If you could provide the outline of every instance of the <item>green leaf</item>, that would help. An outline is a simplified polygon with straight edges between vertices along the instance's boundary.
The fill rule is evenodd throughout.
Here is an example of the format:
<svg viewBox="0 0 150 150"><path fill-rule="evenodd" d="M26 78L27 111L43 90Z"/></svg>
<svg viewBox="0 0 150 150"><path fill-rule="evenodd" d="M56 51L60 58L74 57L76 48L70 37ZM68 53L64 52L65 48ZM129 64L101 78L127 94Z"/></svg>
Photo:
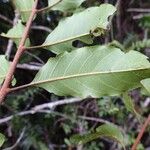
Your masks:
<svg viewBox="0 0 150 150"><path fill-rule="evenodd" d="M4 55L0 55L0 84L2 84L3 80L4 80L8 70L9 66L9 62L6 60Z"/></svg>
<svg viewBox="0 0 150 150"><path fill-rule="evenodd" d="M72 16L62 20L59 24L48 36L45 42L40 46L35 46L35 48L45 47L49 49L54 52L54 53L59 54L69 49L69 51L72 50L72 42L76 40L79 40L89 44L93 43L92 42L92 36L90 35L98 36L102 34L107 28L109 22L108 21L108 17L113 14L116 10L117 9L113 6L109 4L103 4L98 7L92 7L85 10L81 12L77 13L76 13ZM63 49L61 48L62 44L64 44L68 45L69 41L71 46L67 46L67 48L68 49Z"/></svg>
<svg viewBox="0 0 150 150"><path fill-rule="evenodd" d="M1 148L4 143L5 141L5 136L4 135L0 133L0 146Z"/></svg>
<svg viewBox="0 0 150 150"><path fill-rule="evenodd" d="M132 113L134 113L139 121L140 121L141 116L140 115L136 110L135 107L133 100L128 94L128 92L124 92L123 95L123 101L125 105L129 112L130 111Z"/></svg>
<svg viewBox="0 0 150 150"><path fill-rule="evenodd" d="M128 94L128 92L124 92L123 95L123 100L126 107L129 111L133 113L136 112L134 106L133 100L131 98Z"/></svg>
<svg viewBox="0 0 150 150"><path fill-rule="evenodd" d="M2 33L1 36L2 36L13 40L16 44L18 46L24 32L25 26L21 23L20 19L17 24L6 33L8 34ZM27 38L25 46L26 44L26 46L30 45L30 42L28 38Z"/></svg>
<svg viewBox="0 0 150 150"><path fill-rule="evenodd" d="M150 93L150 78L146 79L145 79L141 81L142 84L149 93Z"/></svg>
<svg viewBox="0 0 150 150"><path fill-rule="evenodd" d="M10 65L8 61L5 59L5 55L0 55L0 84L2 84L4 79L5 79L7 72L8 72L9 66ZM15 84L15 78L13 81L13 84Z"/></svg>
<svg viewBox="0 0 150 150"><path fill-rule="evenodd" d="M142 49L146 48L150 48L150 39L145 39L141 41L136 41L135 43L133 42L131 47L129 47L129 50L132 49L130 50L134 49L138 51L140 51Z"/></svg>
<svg viewBox="0 0 150 150"><path fill-rule="evenodd" d="M120 49L113 47L107 46L100 46L86 47L75 50L70 53L66 52L63 54L55 58L50 58L48 61L37 74L31 85L35 85L43 88L50 92L54 93L61 96L68 95L80 97L84 98L90 96L94 97L98 97L108 95L114 96L115 95L119 95L125 91L136 88L141 86L140 81L143 79L150 77L150 64L146 56L136 51L131 51L127 53L122 52Z"/></svg>
<svg viewBox="0 0 150 150"><path fill-rule="evenodd" d="M118 142L124 147L125 147L124 137L121 132L118 128L118 127L112 124L106 124L99 126L96 130L96 132L86 134L82 135L76 135L72 136L70 140L71 140L72 143L76 145L78 144L81 145L79 144L84 144L91 141L101 137L106 137L114 140Z"/></svg>
<svg viewBox="0 0 150 150"><path fill-rule="evenodd" d="M100 126L96 129L96 133L97 132L104 136L105 137L107 137L111 139L115 140L120 143L124 148L125 146L125 140L123 135L118 127L112 124L105 124L101 126Z"/></svg>
<svg viewBox="0 0 150 150"><path fill-rule="evenodd" d="M139 23L140 27L145 28L150 28L150 15L148 14L147 16L147 14L143 16L140 20L140 25Z"/></svg>
<svg viewBox="0 0 150 150"><path fill-rule="evenodd" d="M61 2L56 5L57 6L52 7L52 10L58 10L64 12L72 12L80 6L85 0L62 0ZM51 6L53 1L53 0L49 0L49 6ZM57 0L54 0L55 1Z"/></svg>
<svg viewBox="0 0 150 150"><path fill-rule="evenodd" d="M34 0L12 0L12 1L18 10L21 14L21 17L23 22L27 22L29 18L32 8L34 4Z"/></svg>

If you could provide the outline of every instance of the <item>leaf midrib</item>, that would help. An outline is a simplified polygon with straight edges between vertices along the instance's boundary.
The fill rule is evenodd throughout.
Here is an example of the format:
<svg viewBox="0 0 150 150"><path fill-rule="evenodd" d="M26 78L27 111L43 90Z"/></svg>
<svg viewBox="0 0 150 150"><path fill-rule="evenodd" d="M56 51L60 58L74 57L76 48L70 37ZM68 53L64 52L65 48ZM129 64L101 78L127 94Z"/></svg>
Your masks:
<svg viewBox="0 0 150 150"><path fill-rule="evenodd" d="M53 42L49 44L44 44L45 42L41 45L34 46L28 47L25 48L28 49L34 49L38 48L51 46L63 43L65 42L74 40L78 38L82 38L82 37L90 35L90 32L87 33L78 35L79 36L73 36L69 38L65 38L65 39L54 42Z"/></svg>
<svg viewBox="0 0 150 150"><path fill-rule="evenodd" d="M112 71L97 72L91 72L79 74L70 75L66 76L59 77L55 77L51 79L44 80L35 82L32 82L28 85L32 86L33 85L37 85L49 82L53 82L61 80L70 79L78 77L92 76L95 75L106 74L121 73L133 71L143 71L141 70L145 71L143 70L149 70L150 68L150 67L146 68L140 68L136 69L122 70L116 70L112 72Z"/></svg>

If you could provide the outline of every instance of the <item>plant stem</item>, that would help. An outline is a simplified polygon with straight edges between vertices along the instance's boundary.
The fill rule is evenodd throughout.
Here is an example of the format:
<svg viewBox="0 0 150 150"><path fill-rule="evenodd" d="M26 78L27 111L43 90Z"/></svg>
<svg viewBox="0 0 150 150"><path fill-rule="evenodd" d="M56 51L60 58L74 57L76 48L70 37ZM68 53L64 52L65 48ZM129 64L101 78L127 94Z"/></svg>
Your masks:
<svg viewBox="0 0 150 150"><path fill-rule="evenodd" d="M145 122L138 135L131 149L132 150L136 150L137 147L139 142L140 142L141 139L147 127L150 123L150 115L149 115Z"/></svg>
<svg viewBox="0 0 150 150"><path fill-rule="evenodd" d="M25 29L21 40L17 51L13 61L12 64L11 64L7 74L4 82L0 90L0 103L2 103L5 97L9 91L9 86L12 80L15 70L21 56L25 49L24 45L26 40L28 36L29 31L32 23L32 21L37 11L36 6L37 8L38 0L36 0L34 6L33 6L31 14L28 21Z"/></svg>

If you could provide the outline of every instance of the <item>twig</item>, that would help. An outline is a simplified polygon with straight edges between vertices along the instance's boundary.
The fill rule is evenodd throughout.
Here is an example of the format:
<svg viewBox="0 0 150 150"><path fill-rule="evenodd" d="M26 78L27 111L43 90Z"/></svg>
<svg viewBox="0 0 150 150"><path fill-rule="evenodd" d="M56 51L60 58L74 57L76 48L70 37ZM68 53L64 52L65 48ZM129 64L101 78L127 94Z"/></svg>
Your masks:
<svg viewBox="0 0 150 150"><path fill-rule="evenodd" d="M8 42L7 48L5 54L8 60L9 60L12 49L13 44L13 40L10 39ZM14 27L17 23L20 15L18 11L15 11L15 17L13 21L13 25Z"/></svg>
<svg viewBox="0 0 150 150"><path fill-rule="evenodd" d="M130 8L126 11L131 12L146 12L144 13L150 12L150 9L142 8Z"/></svg>
<svg viewBox="0 0 150 150"><path fill-rule="evenodd" d="M24 64L26 63L22 64L17 64L17 68L27 70L33 70L37 71L41 69L42 65L40 66L33 65L29 64Z"/></svg>
<svg viewBox="0 0 150 150"><path fill-rule="evenodd" d="M118 37L116 38L121 39L122 32L121 19L121 6L122 8L121 2L123 1L119 0L118 0L116 5L117 9L116 18L116 23L118 31L117 30L118 34Z"/></svg>
<svg viewBox="0 0 150 150"><path fill-rule="evenodd" d="M14 116L23 116L31 114L34 114L34 111L33 110L29 110L27 111L23 111L13 115L11 115L7 117L0 119L0 124L6 123L7 122L13 119Z"/></svg>
<svg viewBox="0 0 150 150"><path fill-rule="evenodd" d="M72 119L72 118L65 115L61 113L51 110L47 110L43 109L44 110L39 110L35 111L31 109L32 110L23 111L13 115L0 119L0 124L3 124L8 122L13 119L14 116L21 116L32 115L38 113L45 113L49 114L54 113L52 114L57 115L63 117L67 119ZM102 123L103 123L111 124L112 123L103 119L95 118L86 116L86 117L81 116L77 116L78 119L86 120L91 121ZM117 127L124 132L125 134L125 132L121 127Z"/></svg>
<svg viewBox="0 0 150 150"><path fill-rule="evenodd" d="M69 98L71 99L66 99L53 102L43 104L35 106L29 110L20 112L10 116L0 119L0 124L3 124L13 119L14 116L21 116L32 115L36 113L45 113L49 114L52 113L68 119L72 119L72 118L67 116L67 115L57 112L56 112L52 110L58 106L63 105L74 103L76 103L82 101L82 99L78 98ZM77 116L78 119L86 120L91 121L102 123L110 124L112 123L108 121L100 118L97 118L85 116ZM118 127L121 131L125 133L125 131L120 127ZM47 108L49 109L46 109Z"/></svg>
<svg viewBox="0 0 150 150"><path fill-rule="evenodd" d="M57 101L44 104L40 105L38 105L32 108L31 110L23 111L13 115L0 119L0 124L2 124L9 121L13 119L14 116L23 116L31 114L40 113L52 113L52 111L50 110L51 111L47 110L43 110L41 109L47 108L52 109L52 108L56 107L60 105L63 105L73 103L79 102L83 99L76 98L72 98L70 99L66 99Z"/></svg>
<svg viewBox="0 0 150 150"><path fill-rule="evenodd" d="M150 123L150 115L149 115L145 122L138 135L131 149L132 150L136 150L137 147L145 131L147 127Z"/></svg>
<svg viewBox="0 0 150 150"><path fill-rule="evenodd" d="M60 3L62 0L58 0L50 6L37 10L38 13L49 10L53 7Z"/></svg>
<svg viewBox="0 0 150 150"><path fill-rule="evenodd" d="M26 128L23 128L23 129L19 137L13 146L3 149L4 150L12 150L18 146L24 135Z"/></svg>
<svg viewBox="0 0 150 150"><path fill-rule="evenodd" d="M32 12L27 23L26 27L21 40L17 51L13 61L9 69L4 82L0 90L0 103L2 103L5 97L9 91L9 86L10 84L14 73L19 60L21 56L24 51L25 50L24 45L28 36L28 35L32 21L35 15L37 10L36 9L38 1L39 0L36 0L34 5L32 9Z"/></svg>
<svg viewBox="0 0 150 150"><path fill-rule="evenodd" d="M115 12L111 17L110 15L109 23L110 29L111 33L110 31L110 35L112 42L114 40L114 36L113 25L112 21L113 19L116 14ZM116 8L118 9L120 5L121 1L122 0L117 0L116 4L115 5Z"/></svg>
<svg viewBox="0 0 150 150"><path fill-rule="evenodd" d="M146 98L144 103L143 106L145 108L149 106L150 106L150 97Z"/></svg>
<svg viewBox="0 0 150 150"><path fill-rule="evenodd" d="M32 28L31 29L37 30L41 30L51 33L53 31L47 27L39 25L37 26L38 25L34 25L30 27Z"/></svg>
<svg viewBox="0 0 150 150"><path fill-rule="evenodd" d="M41 110L47 108L52 109L57 106L67 104L78 102L82 101L82 99L78 98L72 98L70 99L66 99L53 102L47 103L40 105L36 106L31 110L36 111Z"/></svg>
<svg viewBox="0 0 150 150"><path fill-rule="evenodd" d="M99 118L90 117L84 116L77 116L80 118L86 120L98 122L108 124L110 124L110 122L106 120Z"/></svg>
<svg viewBox="0 0 150 150"><path fill-rule="evenodd" d="M37 30L41 30L51 33L52 31L52 30L45 26L39 25L33 25L32 24L31 29ZM11 25L13 26L14 25L13 21L4 16L0 14L0 19L1 19L7 22ZM18 13L19 13L19 12L18 11Z"/></svg>
<svg viewBox="0 0 150 150"><path fill-rule="evenodd" d="M44 61L40 59L40 58L33 54L27 51L25 51L25 54L27 54L35 59L41 63L44 64Z"/></svg>
<svg viewBox="0 0 150 150"><path fill-rule="evenodd" d="M2 124L6 123L11 120L12 120L14 116L21 116L32 115L36 113L48 113L46 114L54 113L56 115L60 115L58 116L64 117L70 119L72 118L70 118L65 115L64 116L61 112L60 114L52 110L45 109L41 110L36 110L35 112L34 107L32 111L32 109L30 110L20 112L13 115L11 115L7 117L0 119L0 124ZM111 124L112 123L108 121L103 119L90 117L86 116L87 117L82 116L78 116L79 119L91 121L102 123L103 123ZM120 129L124 132L124 131L121 127Z"/></svg>
<svg viewBox="0 0 150 150"><path fill-rule="evenodd" d="M150 13L146 13L148 14L140 14L133 16L133 18L134 20L144 18L142 17L150 16Z"/></svg>
<svg viewBox="0 0 150 150"><path fill-rule="evenodd" d="M1 19L12 25L13 25L13 21L9 19L1 14L0 15L0 19Z"/></svg>
<svg viewBox="0 0 150 150"><path fill-rule="evenodd" d="M85 129L84 130L84 125L83 121L79 121L81 122L78 122L78 132L79 134L83 134ZM78 144L80 145L77 145L76 149L79 150L83 150L83 144Z"/></svg>

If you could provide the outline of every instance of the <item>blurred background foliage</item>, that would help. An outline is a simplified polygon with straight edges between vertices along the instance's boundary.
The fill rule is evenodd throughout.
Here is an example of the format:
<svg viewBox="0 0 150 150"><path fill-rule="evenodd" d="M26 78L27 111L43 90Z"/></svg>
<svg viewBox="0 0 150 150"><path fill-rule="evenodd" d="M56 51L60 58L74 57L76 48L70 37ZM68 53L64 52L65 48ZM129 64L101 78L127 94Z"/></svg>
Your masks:
<svg viewBox="0 0 150 150"><path fill-rule="evenodd" d="M0 120L6 117L12 115L14 116L12 120L2 123L0 122L0 132L6 136L6 141L2 147L5 148L12 146L18 139L20 140L13 149L16 150L75 150L73 149L82 150L119 150L121 149L118 144L110 140L104 138L93 141L83 146L75 147L71 147L69 139L71 135L78 133L85 133L92 130L103 123L105 121L113 122L122 128L128 136L129 143L127 146L127 150L132 145L134 140L138 133L140 124L135 116L129 112L127 110L122 102L121 97L101 97L98 99L87 99L77 103L68 105L58 106L48 113L37 113L20 116L14 115L18 112L23 112L37 105L68 98L69 97L59 97L53 94L51 94L39 88L28 88L8 95L5 103L0 108ZM102 37L96 37L94 40L94 44L104 44L115 40L122 43L123 47L127 49L131 47L145 54L150 58L150 44L149 40L150 34L150 1L138 0L129 0L125 1L121 0L86 0L77 11L80 11L85 8L98 5L104 3L118 4L118 10L112 21L110 31ZM44 42L45 39L49 33L46 29L52 30L57 26L59 21L64 17L72 15L69 13L64 13L57 11L49 11L51 12L39 14L33 23L33 26L41 26L46 28L43 30L32 29L30 33L30 37L32 45L38 45ZM11 22L15 16L14 9L9 0L0 0L0 33L4 32L6 33L12 26ZM143 93L145 92L138 89L130 92L136 106L136 110L144 117L146 117L150 111L150 98ZM20 63L27 63L42 64L46 62L49 57L55 56L52 52L40 49L39 50L26 53L21 58ZM37 71L22 69L18 68L15 75L17 82L17 86L20 85L29 83L34 77ZM150 131L145 132L140 145L139 145L138 150L150 150ZM7 47L8 41L7 39L0 37L0 53L4 54ZM47 0L40 0L38 8L47 6ZM16 51L16 46L14 45L10 57L10 61L12 60ZM74 43L78 48L83 44L77 41ZM136 11L131 8L137 8ZM2 17L5 16L8 20Z"/></svg>

